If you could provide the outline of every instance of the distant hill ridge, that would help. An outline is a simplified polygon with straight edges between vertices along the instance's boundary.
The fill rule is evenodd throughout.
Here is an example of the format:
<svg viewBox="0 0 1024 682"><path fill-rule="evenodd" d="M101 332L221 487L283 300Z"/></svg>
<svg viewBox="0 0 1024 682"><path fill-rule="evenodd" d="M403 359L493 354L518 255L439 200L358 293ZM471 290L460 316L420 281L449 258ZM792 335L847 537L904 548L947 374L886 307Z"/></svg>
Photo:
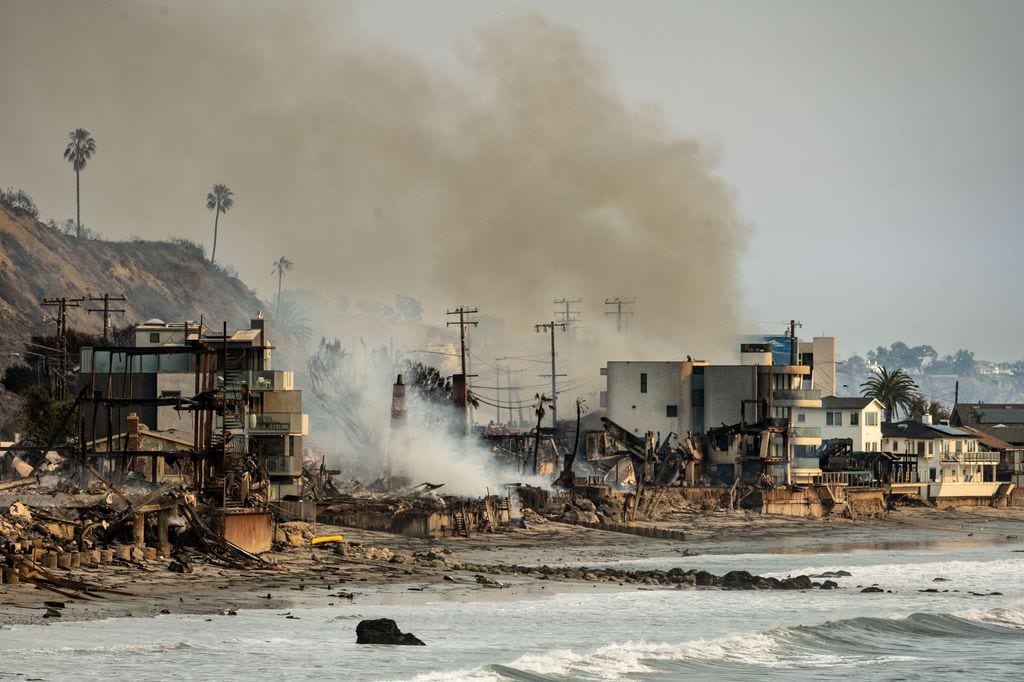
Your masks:
<svg viewBox="0 0 1024 682"><path fill-rule="evenodd" d="M225 320L229 327L243 327L264 305L244 283L220 270L203 257L201 249L187 243L144 241L121 242L82 240L61 234L20 211L0 205L0 371L12 362L11 352L19 352L32 334L55 333L55 324L46 320L57 311L40 307L43 297L75 297L125 294L128 300L111 307L125 309L127 314L114 316L112 325L122 326L157 317L166 321L203 320L214 329ZM102 315L88 314L85 307L98 307L93 303L78 309L69 309L68 326L97 333L102 330Z"/></svg>

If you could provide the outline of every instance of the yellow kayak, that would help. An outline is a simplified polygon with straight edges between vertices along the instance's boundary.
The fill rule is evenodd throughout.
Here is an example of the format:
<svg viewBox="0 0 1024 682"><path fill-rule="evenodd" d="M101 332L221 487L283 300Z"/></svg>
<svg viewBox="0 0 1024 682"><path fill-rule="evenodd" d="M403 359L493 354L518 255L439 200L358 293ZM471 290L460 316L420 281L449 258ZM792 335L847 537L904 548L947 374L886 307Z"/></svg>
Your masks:
<svg viewBox="0 0 1024 682"><path fill-rule="evenodd" d="M333 535L331 536L326 536L314 537L311 541L311 545L316 545L325 543L338 542L343 542L344 540L343 535Z"/></svg>

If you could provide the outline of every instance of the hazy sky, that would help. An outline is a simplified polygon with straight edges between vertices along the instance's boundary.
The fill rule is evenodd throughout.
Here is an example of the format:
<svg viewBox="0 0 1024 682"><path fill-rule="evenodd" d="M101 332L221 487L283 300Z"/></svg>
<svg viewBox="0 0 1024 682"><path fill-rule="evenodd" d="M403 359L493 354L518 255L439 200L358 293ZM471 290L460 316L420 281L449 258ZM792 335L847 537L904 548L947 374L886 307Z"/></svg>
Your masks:
<svg viewBox="0 0 1024 682"><path fill-rule="evenodd" d="M518 91L540 100L553 91L503 79L525 78L514 60L530 48L530 22L513 24L513 36L481 33L480 28L533 9L544 16L545 55L564 48L578 71L545 79L546 88L587 81L586 99L613 154L603 158L594 138L564 147L601 167L598 178L580 178L537 200L544 215L557 214L560 196L585 208L559 220L593 222L620 240L619 220L660 226L620 246L633 270L698 272L704 290L677 294L677 307L701 309L694 297L737 302L738 331L778 332L791 316L805 323L800 333L836 335L843 355L895 340L931 344L944 354L966 346L985 359L1019 359L1024 317L1018 313L1020 225L1024 209L1024 46L1024 2L507 2L487 1L326 3L309 18L285 5L212 2L207 25L195 3L59 3L0 0L0 186L21 186L35 196L44 217L74 215L73 175L59 155L68 130L81 125L94 133L99 149L83 175L83 220L113 238L183 236L209 244L210 224L202 199L212 182L227 182L238 194L236 208L222 220L223 240L246 231L247 244L217 250L265 295L275 287L269 263L304 237L302 226L322 216L307 204L339 195L339 185L361 193L375 229L301 253L291 284L364 294L369 288L338 279L322 282L326 250L344 251L357 261L387 249L390 226L436 209L437 220L457 214L452 205L470 196L403 177L387 164L342 165L330 155L349 146L369 159L377 129L389 131L385 153L425 172L449 173L467 192L487 160L520 151L491 147L452 101L472 109L491 87L504 95L473 111L493 125L496 110L514 148L524 130L514 116ZM322 149L308 143L333 125L328 114L293 118L318 87L319 53L300 44L275 45L313 30L360 56L337 71L368 104L347 102L342 91L329 101L360 121L350 139L329 139ZM664 178L658 168L693 180L678 203L648 209L638 204ZM410 274L378 273L401 280L399 292L424 298L430 271L409 263ZM470 129L471 146L440 155L437 140ZM377 182L410 189L394 207L373 194ZM235 81L282 87L288 98L231 87ZM699 233L708 219L725 226L722 248ZM511 197L533 196L538 187L504 176ZM579 171L560 166L541 178L540 189ZM664 235L673 211L687 227L684 239ZM250 178L278 161L286 169L262 184ZM666 160L654 170L639 163L638 148ZM415 129L395 140L391 121L416 121ZM572 277L543 297L575 296ZM626 193L615 191L619 161L624 176L637 178ZM467 215L481 220L499 210L481 201ZM575 129L543 130L552 145ZM239 110L257 111L252 129L236 117ZM704 195L715 210L688 211ZM723 292L706 292L720 271ZM559 59L530 65L558 71ZM339 178L303 170L338 169ZM720 203L734 196L736 217ZM621 287L606 294L645 296ZM541 256L537 270L559 267ZM521 151L532 160L541 148Z"/></svg>
<svg viewBox="0 0 1024 682"><path fill-rule="evenodd" d="M737 189L740 212L756 229L741 264L745 314L751 331L794 317L804 322L802 333L839 336L841 352L861 351L895 340L932 344L943 354L964 346L987 358L1023 358L1024 315L1020 314L1024 195L1024 3L981 1L790 2L576 1L513 3L467 0L440 4L372 1L359 4L366 30L433 58L445 60L462 32L509 7L531 6L579 30L602 51L627 99L660 109L674 131L718 147L721 175Z"/></svg>

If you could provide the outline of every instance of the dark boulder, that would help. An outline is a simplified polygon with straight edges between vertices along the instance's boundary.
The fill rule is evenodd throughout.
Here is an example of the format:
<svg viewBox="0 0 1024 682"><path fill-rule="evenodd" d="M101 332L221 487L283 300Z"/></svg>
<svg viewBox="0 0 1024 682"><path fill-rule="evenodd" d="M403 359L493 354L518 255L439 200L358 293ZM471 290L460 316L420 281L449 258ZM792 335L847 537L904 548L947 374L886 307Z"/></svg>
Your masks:
<svg viewBox="0 0 1024 682"><path fill-rule="evenodd" d="M746 571L738 571L730 571L721 577L719 585L724 589L742 590L765 589L771 589L771 586L763 587L759 587L758 582L765 580L759 576L754 576Z"/></svg>
<svg viewBox="0 0 1024 682"><path fill-rule="evenodd" d="M861 590L862 593L881 593L885 591L882 588L875 586L870 586Z"/></svg>
<svg viewBox="0 0 1024 682"><path fill-rule="evenodd" d="M361 621L356 628L357 637L356 644L362 644L413 645L424 646L423 642L410 633L401 633L394 620L384 618L378 619Z"/></svg>
<svg viewBox="0 0 1024 682"><path fill-rule="evenodd" d="M831 580L826 580L821 583L820 589L825 590L829 590L836 589L839 587L837 583Z"/></svg>
<svg viewBox="0 0 1024 682"><path fill-rule="evenodd" d="M706 571L700 570L695 574L694 581L697 586L716 586L719 584L720 580L718 576Z"/></svg>
<svg viewBox="0 0 1024 682"><path fill-rule="evenodd" d="M801 575L794 577L787 577L781 581L781 589L802 590L811 589L813 586L811 579L805 575Z"/></svg>

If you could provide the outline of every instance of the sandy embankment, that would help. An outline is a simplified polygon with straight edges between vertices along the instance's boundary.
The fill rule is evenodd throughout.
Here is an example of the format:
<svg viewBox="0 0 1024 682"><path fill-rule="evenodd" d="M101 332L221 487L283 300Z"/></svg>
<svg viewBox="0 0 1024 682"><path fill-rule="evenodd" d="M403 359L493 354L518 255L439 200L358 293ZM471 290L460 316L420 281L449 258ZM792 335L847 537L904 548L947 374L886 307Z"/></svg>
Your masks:
<svg viewBox="0 0 1024 682"><path fill-rule="evenodd" d="M573 566L605 564L619 560L680 556L680 566L700 568L700 554L793 553L841 552L859 549L905 549L1007 543L1024 544L1024 509L963 508L959 510L903 509L880 521L814 521L743 513L680 514L659 525L686 532L686 542L645 538L549 522L506 533L429 541L352 529L318 526L318 534L343 533L354 548L345 557L328 548L294 548L265 555L274 564L265 569L240 570L196 563L192 574L171 573L165 561L152 562L145 567L111 565L70 571L71 578L130 594L67 598L30 585L3 585L0 591L0 623L44 623L58 620L44 620L44 601L64 601L60 621L132 616L154 616L164 611L177 614L217 614L234 610L266 608L284 610L309 606L407 602L416 600L517 598L524 595L593 587L585 583L558 579L549 581L501 579L510 587L496 591L478 583L473 573L451 569L453 563ZM378 558L366 559L366 547L384 548L388 552L370 552ZM614 585L601 585L606 589L625 589ZM435 559L422 556L433 550Z"/></svg>

